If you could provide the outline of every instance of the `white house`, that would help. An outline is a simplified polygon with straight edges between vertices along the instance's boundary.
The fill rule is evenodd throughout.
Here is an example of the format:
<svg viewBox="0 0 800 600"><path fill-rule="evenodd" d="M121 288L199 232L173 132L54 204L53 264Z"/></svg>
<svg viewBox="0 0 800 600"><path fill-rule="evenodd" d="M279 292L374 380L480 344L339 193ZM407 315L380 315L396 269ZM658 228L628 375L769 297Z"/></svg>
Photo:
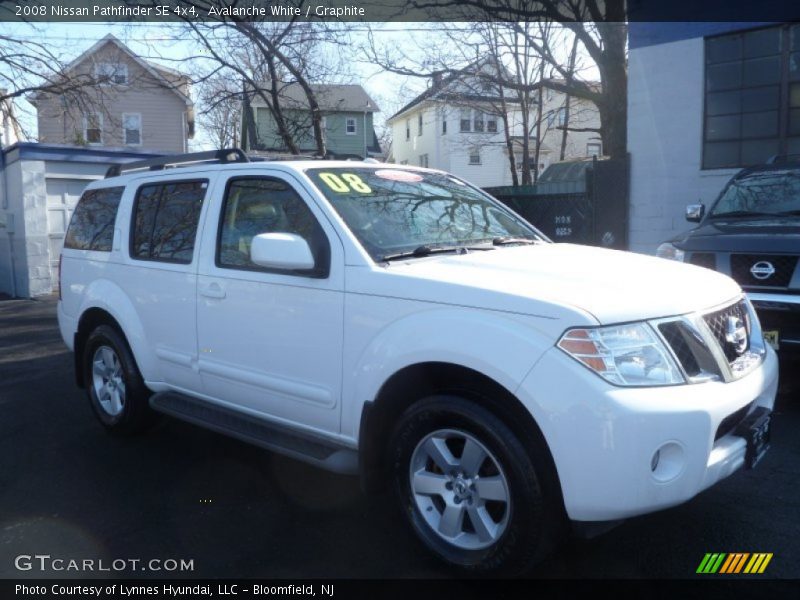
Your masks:
<svg viewBox="0 0 800 600"><path fill-rule="evenodd" d="M506 91L503 100L496 86L485 79L470 75L434 79L430 88L418 96L387 120L392 132L392 154L394 162L446 170L482 187L505 186L513 184L503 118L503 102L516 161L516 170L521 171L522 139L525 133L520 105L512 92ZM558 129L566 123L566 95L542 87L541 125L538 137L542 140L539 156L539 173L551 163L560 160L563 129ZM572 132L568 130L564 159L602 154L599 132L591 131ZM599 117L596 107L590 102L572 98L570 102L569 126L584 129L599 128ZM537 123L540 112L537 105L529 112L528 133L531 140L537 139ZM533 161L535 142L530 141L530 156ZM533 92L534 100L539 92Z"/></svg>
<svg viewBox="0 0 800 600"><path fill-rule="evenodd" d="M800 25L787 23L782 25L732 22L660 23L630 22L629 27L628 147L631 158L630 177L630 249L653 254L659 243L690 227L684 220L685 205L700 202L711 203L730 177L742 167L763 163L777 154L800 154Z"/></svg>

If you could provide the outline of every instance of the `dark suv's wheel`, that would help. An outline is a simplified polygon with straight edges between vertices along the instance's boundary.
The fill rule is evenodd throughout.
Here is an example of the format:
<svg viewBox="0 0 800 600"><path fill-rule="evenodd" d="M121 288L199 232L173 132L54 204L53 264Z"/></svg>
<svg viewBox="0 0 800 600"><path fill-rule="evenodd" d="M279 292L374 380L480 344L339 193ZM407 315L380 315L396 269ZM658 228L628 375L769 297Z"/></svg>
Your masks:
<svg viewBox="0 0 800 600"><path fill-rule="evenodd" d="M416 403L405 412L395 432L392 446L395 489L403 511L417 534L429 549L450 564L473 570L516 573L540 560L552 549L555 534L562 521L553 498L546 497L541 476L530 453L507 425L488 410L464 398L453 396L431 396Z"/></svg>
<svg viewBox="0 0 800 600"><path fill-rule="evenodd" d="M92 331L85 345L83 359L84 375L89 399L94 413L109 432L122 435L135 434L147 428L154 420L154 415L148 404L150 392L145 386L127 343L117 330L107 325L101 325Z"/></svg>

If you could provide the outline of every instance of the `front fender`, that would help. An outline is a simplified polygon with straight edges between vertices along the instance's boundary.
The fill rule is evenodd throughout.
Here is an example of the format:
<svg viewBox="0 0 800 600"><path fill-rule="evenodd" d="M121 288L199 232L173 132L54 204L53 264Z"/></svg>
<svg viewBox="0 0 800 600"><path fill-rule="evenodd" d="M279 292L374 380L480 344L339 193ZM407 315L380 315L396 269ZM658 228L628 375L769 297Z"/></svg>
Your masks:
<svg viewBox="0 0 800 600"><path fill-rule="evenodd" d="M364 404L375 399L386 381L401 369L421 363L434 362L448 363L472 369L492 379L513 394L540 357L555 342L536 327L536 318L527 316L457 307L444 307L412 312L385 325L370 335L357 325L351 328L355 336L366 336L369 340L345 370L345 386L351 385L343 397L352 399L345 406L342 434L358 439L362 412ZM369 320L359 319L363 324Z"/></svg>
<svg viewBox="0 0 800 600"><path fill-rule="evenodd" d="M98 279L91 282L86 291L78 315L84 315L87 310L94 308L102 309L110 314L119 324L130 347L140 371L145 380L157 380L157 366L152 357L153 353L147 350L148 344L142 324L132 302L124 291L115 283L107 279Z"/></svg>

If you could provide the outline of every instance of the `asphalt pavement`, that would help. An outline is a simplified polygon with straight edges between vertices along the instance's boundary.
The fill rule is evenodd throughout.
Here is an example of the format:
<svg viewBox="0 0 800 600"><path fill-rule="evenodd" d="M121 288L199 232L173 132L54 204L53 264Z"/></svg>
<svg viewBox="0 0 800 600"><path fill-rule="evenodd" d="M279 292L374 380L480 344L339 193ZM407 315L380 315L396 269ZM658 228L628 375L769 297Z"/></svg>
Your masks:
<svg viewBox="0 0 800 600"><path fill-rule="evenodd" d="M74 386L71 357L58 335L53 298L34 301L0 300L0 577L42 576L38 571L19 571L14 563L20 555L47 555L64 558L131 561L116 575L142 577L258 578L335 577L361 578L448 577L454 574L428 555L405 526L390 497L362 495L356 478L335 475L169 418L141 438L119 439L107 435L93 417L83 391ZM529 573L534 578L692 578L706 552L769 552L775 554L762 578L800 578L800 391L797 364L783 366L783 382L774 420L772 448L755 470L738 472L682 506L630 520L598 538L567 541L554 556ZM193 560L192 572L142 571L142 565L151 560ZM92 573L61 571L57 575L87 577Z"/></svg>

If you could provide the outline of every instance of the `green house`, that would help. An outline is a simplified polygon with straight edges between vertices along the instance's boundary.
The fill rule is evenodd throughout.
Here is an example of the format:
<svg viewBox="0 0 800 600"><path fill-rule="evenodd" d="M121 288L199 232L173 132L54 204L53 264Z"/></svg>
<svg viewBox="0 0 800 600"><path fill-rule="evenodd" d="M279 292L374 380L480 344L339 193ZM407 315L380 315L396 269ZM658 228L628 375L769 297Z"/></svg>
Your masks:
<svg viewBox="0 0 800 600"><path fill-rule="evenodd" d="M381 157L381 150L373 125L373 115L380 110L360 84L314 84L312 88L323 115L323 127L327 156L334 158L354 158ZM270 98L268 91L258 92L250 90L246 96L243 110L242 145L246 152L287 152L288 148L279 134L273 112L264 97ZM284 84L279 91L280 107L288 128L300 152L311 155L316 154L317 148L314 138L312 120L306 95L298 83Z"/></svg>

